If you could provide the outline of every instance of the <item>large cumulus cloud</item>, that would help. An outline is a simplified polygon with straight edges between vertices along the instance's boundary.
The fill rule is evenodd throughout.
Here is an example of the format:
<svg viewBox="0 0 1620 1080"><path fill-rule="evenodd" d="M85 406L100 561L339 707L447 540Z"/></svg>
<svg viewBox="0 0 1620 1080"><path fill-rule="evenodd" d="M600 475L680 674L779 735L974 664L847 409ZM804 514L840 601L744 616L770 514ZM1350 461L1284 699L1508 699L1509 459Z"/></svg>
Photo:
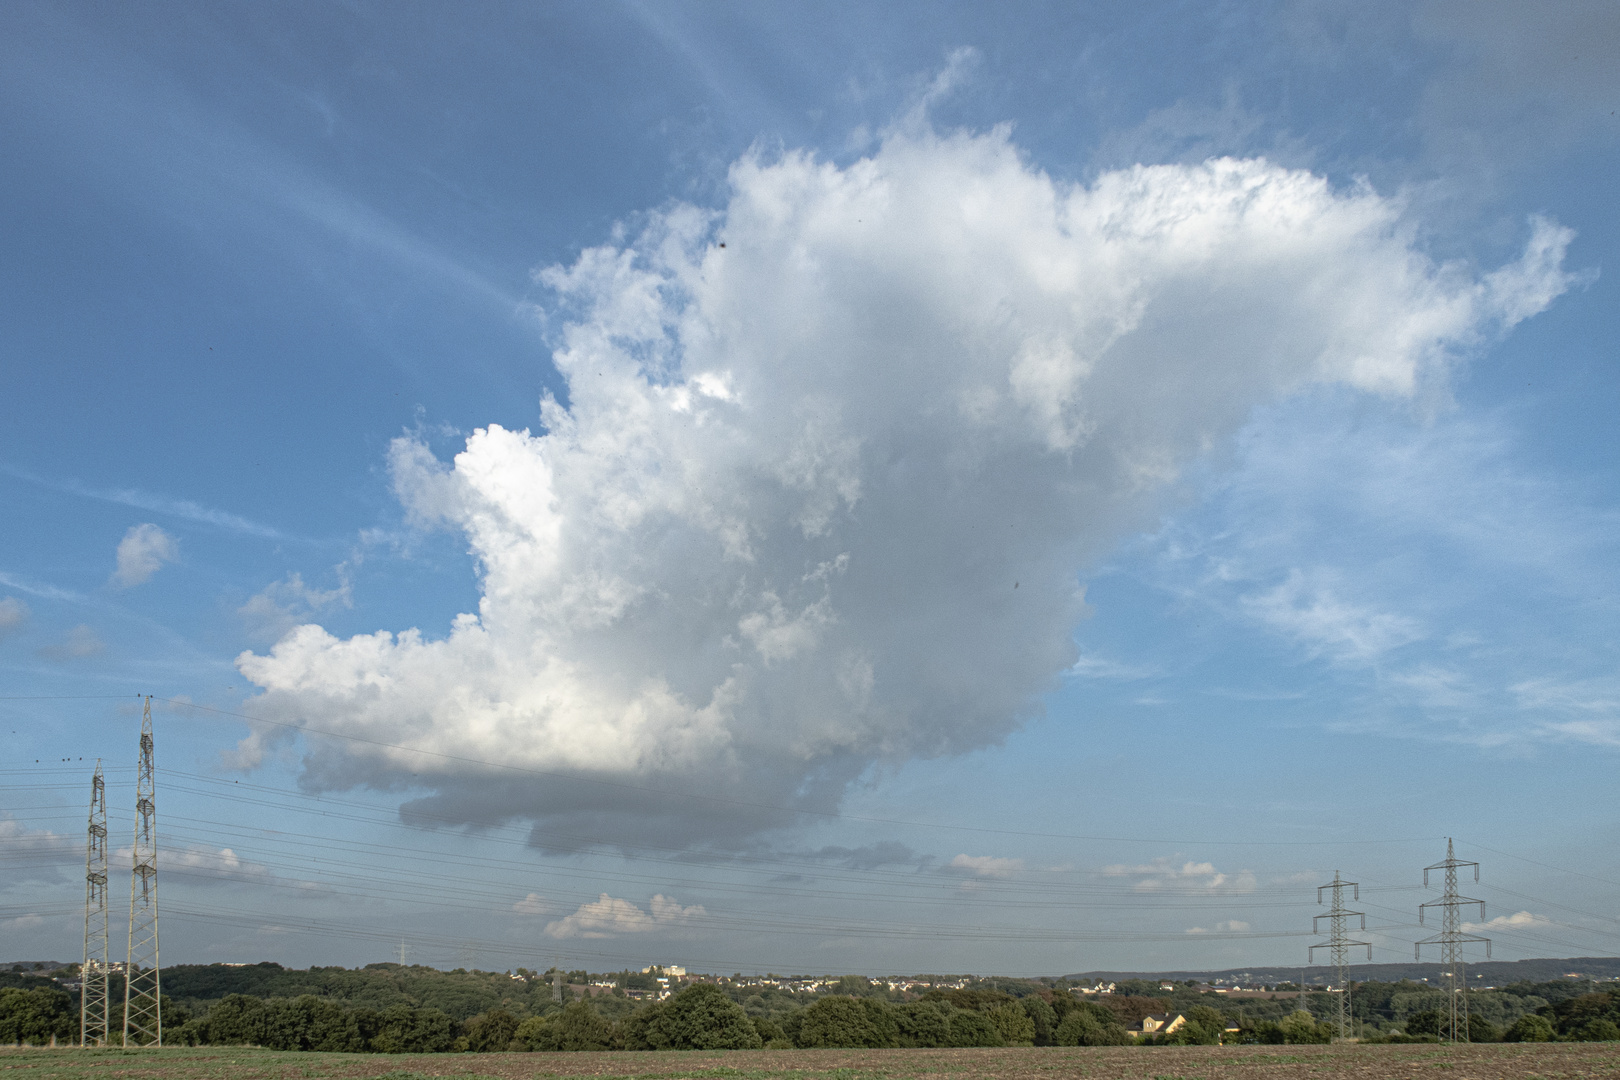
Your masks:
<svg viewBox="0 0 1620 1080"><path fill-rule="evenodd" d="M406 809L456 821L531 816L541 843L566 846L574 837L684 843L736 839L792 818L724 802L665 797L671 791L825 810L872 763L955 753L992 743L1016 727L1074 658L1071 631L1084 612L1078 572L1148 517L1177 472L1238 428L1255 406L1317 382L1343 383L1380 396L1411 396L1439 386L1455 357L1546 306L1569 282L1560 268L1567 232L1538 222L1523 259L1489 274L1432 262L1418 250L1394 200L1257 160L1133 168L1081 185L1058 182L1026 163L1007 135L907 133L845 168L800 153L738 161L723 210L670 207L641 233L540 273L564 328L553 361L567 383L567 401L543 402L538 432L480 428L449 464L409 438L392 446L396 491L415 521L461 531L482 577L482 601L442 633L384 631L342 640L307 624L238 665L263 691L255 711L371 740L613 783L569 783L354 742L325 744L306 764L312 785L422 783L434 793Z"/></svg>

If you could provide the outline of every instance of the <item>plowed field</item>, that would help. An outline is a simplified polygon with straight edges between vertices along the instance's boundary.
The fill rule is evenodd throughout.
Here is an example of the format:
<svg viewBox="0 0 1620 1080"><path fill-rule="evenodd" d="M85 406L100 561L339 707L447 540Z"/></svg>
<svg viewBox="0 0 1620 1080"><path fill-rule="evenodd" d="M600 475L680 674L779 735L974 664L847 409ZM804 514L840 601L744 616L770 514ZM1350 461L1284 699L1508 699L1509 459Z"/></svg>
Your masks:
<svg viewBox="0 0 1620 1080"><path fill-rule="evenodd" d="M20 1079L111 1080L304 1080L308 1078L381 1078L397 1080L456 1077L466 1080L589 1077L619 1077L658 1080L957 1080L972 1076L1008 1080L1282 1080L1289 1078L1351 1077L1360 1080L1560 1080L1591 1077L1620 1080L1620 1043L1504 1044L1451 1047L1428 1045L1391 1046L1062 1048L935 1050L844 1050L532 1054L351 1055L212 1048L117 1051L0 1049L0 1070Z"/></svg>

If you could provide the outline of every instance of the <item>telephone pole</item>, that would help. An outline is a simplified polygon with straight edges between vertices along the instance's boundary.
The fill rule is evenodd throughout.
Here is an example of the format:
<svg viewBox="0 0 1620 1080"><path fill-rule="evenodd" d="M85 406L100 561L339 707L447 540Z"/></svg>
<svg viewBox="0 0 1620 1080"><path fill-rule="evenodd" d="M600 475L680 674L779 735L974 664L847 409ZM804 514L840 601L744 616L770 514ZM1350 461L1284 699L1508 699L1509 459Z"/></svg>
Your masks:
<svg viewBox="0 0 1620 1080"><path fill-rule="evenodd" d="M109 932L107 818L105 783L101 763L98 758L93 776L88 819L87 841L84 958L81 970L81 1047L106 1046L109 1039Z"/></svg>
<svg viewBox="0 0 1620 1080"><path fill-rule="evenodd" d="M157 857L155 823L155 790L151 698L148 694L144 704L140 742L132 870L128 953L125 971L125 1001L122 1045L162 1045L157 885Z"/></svg>
<svg viewBox="0 0 1620 1080"><path fill-rule="evenodd" d="M1491 939L1463 933L1460 909L1478 904L1482 922L1485 916L1485 901L1460 896L1457 889L1457 869L1472 866L1475 882L1479 882L1479 863L1455 859L1452 839L1448 837L1446 859L1424 869L1424 885L1428 888L1430 871L1445 870L1445 889L1441 898L1420 905L1420 925L1424 924L1427 908L1442 908L1442 929L1440 933L1414 943L1414 959L1420 959L1422 945L1437 944L1441 947L1441 961L1447 978L1448 1010L1442 1021L1442 1035L1450 1042L1470 1042L1466 994L1466 975L1461 946L1467 942L1484 942L1488 959L1491 954Z"/></svg>
<svg viewBox="0 0 1620 1080"><path fill-rule="evenodd" d="M1333 882L1318 888L1318 903L1322 904L1324 891L1331 890L1332 902L1328 913L1313 917L1313 933L1320 933L1317 927L1320 920L1326 918L1330 920L1329 942L1309 946L1307 958L1313 960L1315 948L1329 948L1339 992L1337 1003L1337 1025L1340 1040L1350 1038L1352 1017L1350 980L1348 975L1349 951L1352 947L1366 947L1369 963L1372 958L1372 943L1349 939L1345 922L1351 917L1360 917L1360 930L1365 931L1365 913L1348 910L1343 903L1342 894L1347 887L1353 891L1353 900L1359 902L1359 883L1343 881L1337 870Z"/></svg>

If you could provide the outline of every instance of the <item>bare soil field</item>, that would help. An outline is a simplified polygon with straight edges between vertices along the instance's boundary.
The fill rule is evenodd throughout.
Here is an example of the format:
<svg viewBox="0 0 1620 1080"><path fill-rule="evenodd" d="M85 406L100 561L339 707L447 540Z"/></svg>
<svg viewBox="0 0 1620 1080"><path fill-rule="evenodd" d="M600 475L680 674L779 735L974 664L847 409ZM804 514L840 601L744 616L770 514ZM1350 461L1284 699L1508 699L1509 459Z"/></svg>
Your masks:
<svg viewBox="0 0 1620 1080"><path fill-rule="evenodd" d="M213 1047L142 1051L0 1048L0 1070L20 1080L305 1080L309 1078L516 1080L581 1077L668 1080L959 1080L981 1077L1005 1080L1282 1080L1293 1078L1351 1077L1360 1080L1560 1080L1591 1077L1620 1080L1620 1043L1475 1045L1194 1047L1054 1048L935 1050L811 1050L635 1053L529 1053L406 1055L301 1053Z"/></svg>

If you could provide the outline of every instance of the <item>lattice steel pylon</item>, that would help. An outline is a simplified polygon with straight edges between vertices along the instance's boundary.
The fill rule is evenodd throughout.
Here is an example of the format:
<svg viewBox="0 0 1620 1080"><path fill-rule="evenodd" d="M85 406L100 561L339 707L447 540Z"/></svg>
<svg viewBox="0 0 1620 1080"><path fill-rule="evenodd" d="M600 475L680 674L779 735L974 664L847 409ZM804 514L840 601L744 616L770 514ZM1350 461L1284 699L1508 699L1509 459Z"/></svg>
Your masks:
<svg viewBox="0 0 1620 1080"><path fill-rule="evenodd" d="M1442 908L1443 920L1441 933L1414 943L1414 959L1421 959L1421 947L1426 944L1439 944L1442 954L1441 960L1447 979L1448 1010L1442 1019L1442 1036L1449 1042L1470 1042L1466 992L1466 975L1461 946L1469 942L1484 942L1488 959L1491 953L1491 939L1462 932L1460 909L1478 904L1482 922L1485 916L1485 901L1461 896L1457 890L1457 871L1459 867L1473 867L1475 881L1479 882L1479 863L1455 859L1452 839L1448 837L1446 860L1424 868L1424 886L1429 887L1429 872L1444 869L1445 873L1445 890L1441 898L1420 905L1420 924L1424 924L1427 908L1436 907Z"/></svg>
<svg viewBox="0 0 1620 1080"><path fill-rule="evenodd" d="M98 759L93 776L88 818L87 841L84 958L81 974L81 1047L106 1046L109 1039L109 959L108 844L105 784L101 763Z"/></svg>
<svg viewBox="0 0 1620 1080"><path fill-rule="evenodd" d="M128 953L125 971L125 995L122 1045L162 1045L157 883L157 858L151 697L147 696L143 712L138 772L132 872Z"/></svg>
<svg viewBox="0 0 1620 1080"><path fill-rule="evenodd" d="M1351 917L1360 917L1360 930L1365 931L1365 913L1348 910L1342 902L1343 889L1352 888L1354 901L1359 901L1359 883L1343 881L1337 870L1333 882L1318 888L1318 903L1322 904L1324 891L1331 890L1332 904L1328 913L1313 917L1313 933L1319 933L1318 924L1323 917L1330 920L1329 942L1309 946L1307 958L1313 961L1315 948L1328 948L1335 971L1335 981L1339 991L1337 1003L1337 1026L1339 1039L1348 1039L1351 1035L1351 992L1348 974L1349 950L1353 947L1366 947L1369 963L1372 958L1372 947L1370 942L1349 939L1345 922Z"/></svg>

